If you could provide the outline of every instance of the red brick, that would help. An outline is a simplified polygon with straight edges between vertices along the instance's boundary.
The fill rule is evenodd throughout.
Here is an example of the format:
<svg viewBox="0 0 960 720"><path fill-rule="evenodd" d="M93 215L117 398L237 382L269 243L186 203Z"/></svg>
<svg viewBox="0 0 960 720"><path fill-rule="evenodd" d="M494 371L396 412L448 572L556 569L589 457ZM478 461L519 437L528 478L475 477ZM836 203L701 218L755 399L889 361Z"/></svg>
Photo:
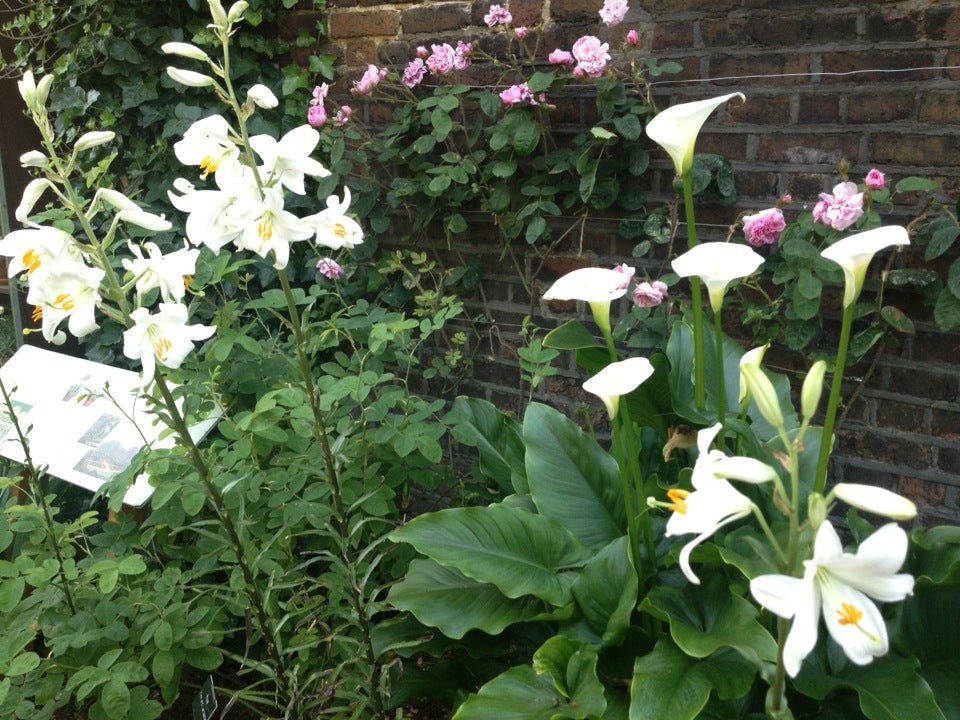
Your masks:
<svg viewBox="0 0 960 720"><path fill-rule="evenodd" d="M909 120L915 119L916 105L912 96L901 92L880 92L876 93L849 94L847 104L847 120L852 123L859 123L863 124Z"/></svg>
<svg viewBox="0 0 960 720"><path fill-rule="evenodd" d="M362 38L387 36L391 37L395 36L400 28L401 11L390 8L379 8L360 10L331 10L328 14L328 31L330 39L351 38Z"/></svg>
<svg viewBox="0 0 960 720"><path fill-rule="evenodd" d="M896 82L928 80L934 78L934 71L923 69L912 69L931 67L938 64L933 50L902 50L878 52L850 51L827 52L823 54L824 82L848 82L855 81L861 85L866 82ZM887 70L896 72L881 72Z"/></svg>
<svg viewBox="0 0 960 720"><path fill-rule="evenodd" d="M799 103L798 122L806 124L813 124L826 123L835 124L840 115L839 98L836 94L801 93Z"/></svg>
<svg viewBox="0 0 960 720"><path fill-rule="evenodd" d="M921 122L942 125L960 126L960 102L955 91L949 92L931 92L923 93L920 97L918 112L919 112L918 120Z"/></svg>
<svg viewBox="0 0 960 720"><path fill-rule="evenodd" d="M913 42L919 39L921 34L919 19L914 8L888 7L876 7L869 10L866 19L866 39L873 42L886 41L901 43Z"/></svg>
<svg viewBox="0 0 960 720"><path fill-rule="evenodd" d="M689 22L662 22L658 21L652 25L653 49L658 50L680 48L688 50L694 48L694 24Z"/></svg>
<svg viewBox="0 0 960 720"><path fill-rule="evenodd" d="M944 503L946 496L946 486L942 484L910 477L901 477L898 483L897 492L919 504L930 505L940 505Z"/></svg>
<svg viewBox="0 0 960 720"><path fill-rule="evenodd" d="M737 83L739 78L751 78L757 75L777 75L776 81L777 85L792 85L808 82L806 75L811 70L810 57L802 53L781 54L761 53L748 55L732 54L718 54L710 56L708 75L718 85L727 83L726 77Z"/></svg>
<svg viewBox="0 0 960 720"><path fill-rule="evenodd" d="M400 22L404 34L416 34L437 33L460 29L466 26L470 20L469 6L461 2L445 2L416 5L403 10Z"/></svg>
<svg viewBox="0 0 960 720"><path fill-rule="evenodd" d="M911 165L922 167L932 164L943 166L960 166L960 138L955 135L919 135L903 133L883 133L874 137L871 157L874 163L885 163L893 165Z"/></svg>
<svg viewBox="0 0 960 720"><path fill-rule="evenodd" d="M924 10L923 21L923 31L927 38L934 40L940 40L955 41L960 39L960 7L953 7L945 6L928 8Z"/></svg>

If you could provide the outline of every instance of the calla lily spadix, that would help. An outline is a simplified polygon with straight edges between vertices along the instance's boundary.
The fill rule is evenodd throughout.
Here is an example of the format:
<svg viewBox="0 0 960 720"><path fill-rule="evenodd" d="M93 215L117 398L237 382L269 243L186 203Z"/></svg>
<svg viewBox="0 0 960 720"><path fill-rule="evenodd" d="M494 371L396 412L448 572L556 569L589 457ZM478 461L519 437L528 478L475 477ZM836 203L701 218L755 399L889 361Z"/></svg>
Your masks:
<svg viewBox="0 0 960 720"><path fill-rule="evenodd" d="M744 100L745 96L741 93L733 93L722 96L693 102L677 104L658 113L646 126L646 132L649 137L667 151L673 161L677 175L681 176L688 172L692 166L696 139L703 124L716 108L734 97Z"/></svg>
<svg viewBox="0 0 960 720"><path fill-rule="evenodd" d="M884 602L900 601L912 593L914 582L912 575L897 573L905 559L908 547L907 534L894 523L884 526L864 541L855 554L845 553L835 529L829 522L822 522L816 535L813 558L804 562L804 576L800 578L783 575L761 575L750 581L751 592L756 600L776 615L793 621L783 651L784 668L792 678L798 674L803 660L816 645L821 612L828 631L850 660L864 666L888 651L889 641L883 617L871 598Z"/></svg>
<svg viewBox="0 0 960 720"><path fill-rule="evenodd" d="M627 394L635 389L653 374L654 368L647 358L635 357L608 364L598 373L583 383L583 389L599 397L603 402L611 420L616 417L620 396Z"/></svg>
<svg viewBox="0 0 960 720"><path fill-rule="evenodd" d="M776 471L761 461L748 457L728 456L719 449L711 450L710 446L722 427L719 423L698 432L697 441L699 455L694 466L691 481L694 491L673 488L667 494L672 503L660 503L652 499L647 500L649 505L662 505L673 511L666 525L666 536L697 533L697 537L682 548L679 558L679 563L684 574L691 583L699 584L699 579L690 566L690 556L693 550L722 527L753 513L754 505L752 501L733 487L725 478L730 478L755 484L773 481L777 478Z"/></svg>
<svg viewBox="0 0 960 720"><path fill-rule="evenodd" d="M845 275L844 308L848 307L855 302L861 291L869 263L878 251L894 246L909 245L909 236L906 229L900 226L884 226L844 238L823 250L821 256L841 266Z"/></svg>
<svg viewBox="0 0 960 720"><path fill-rule="evenodd" d="M724 294L727 287L733 280L751 275L764 261L763 257L745 245L723 242L710 242L697 245L676 258L672 262L672 268L681 277L698 277L706 284L712 308L716 314L720 311Z"/></svg>

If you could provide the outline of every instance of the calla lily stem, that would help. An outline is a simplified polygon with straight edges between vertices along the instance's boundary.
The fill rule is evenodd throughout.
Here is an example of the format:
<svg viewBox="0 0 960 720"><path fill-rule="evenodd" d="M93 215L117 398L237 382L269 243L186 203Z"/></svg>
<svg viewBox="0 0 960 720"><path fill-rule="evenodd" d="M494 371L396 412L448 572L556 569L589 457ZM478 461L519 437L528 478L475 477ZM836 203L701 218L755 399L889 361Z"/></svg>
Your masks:
<svg viewBox="0 0 960 720"><path fill-rule="evenodd" d="M705 406L704 357L704 350L702 337L703 313L701 303L700 278L693 275L690 279L692 299L691 306L693 314L694 328L694 395L696 406L701 409ZM687 230L688 247L692 248L698 244L694 211L691 174L688 170L682 176L683 197Z"/></svg>
<svg viewBox="0 0 960 720"><path fill-rule="evenodd" d="M853 317L853 307L854 303L850 303L844 310L835 366L833 374L824 422L813 491L823 494L826 483L827 467L833 443L833 434L844 373Z"/></svg>

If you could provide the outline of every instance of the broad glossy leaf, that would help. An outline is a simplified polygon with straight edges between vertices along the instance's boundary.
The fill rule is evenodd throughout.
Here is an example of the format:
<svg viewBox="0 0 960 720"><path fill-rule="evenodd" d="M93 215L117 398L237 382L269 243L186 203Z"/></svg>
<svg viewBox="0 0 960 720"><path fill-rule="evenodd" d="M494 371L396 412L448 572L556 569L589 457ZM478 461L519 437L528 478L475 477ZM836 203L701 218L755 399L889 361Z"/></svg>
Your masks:
<svg viewBox="0 0 960 720"><path fill-rule="evenodd" d="M565 528L587 547L597 552L625 533L626 526L619 470L616 461L574 422L554 409L542 404L532 404L527 408L523 425L523 435L526 448L526 472L531 495L541 514L554 520Z"/></svg>
<svg viewBox="0 0 960 720"><path fill-rule="evenodd" d="M470 630L477 629L495 636L511 624L532 620L549 609L543 601L530 596L516 599L506 598L495 586L470 579L454 568L444 567L429 559L414 559L401 582L391 587L387 600L395 607L410 612L425 625L438 628L447 638L460 639Z"/></svg>
<svg viewBox="0 0 960 720"><path fill-rule="evenodd" d="M699 668L700 661L686 655L667 640L661 640L650 653L635 660L631 689L630 720L694 720L706 704L713 687L712 682Z"/></svg>
<svg viewBox="0 0 960 720"><path fill-rule="evenodd" d="M444 418L444 423L451 427L451 433L457 440L477 449L479 454L477 466L482 475L496 483L502 492L524 494L528 492L524 460L524 450L520 424L487 401L477 398L457 397L449 413Z"/></svg>
<svg viewBox="0 0 960 720"><path fill-rule="evenodd" d="M571 319L547 333L543 340L543 346L563 350L577 350L589 347L605 347L582 322L576 319Z"/></svg>
<svg viewBox="0 0 960 720"><path fill-rule="evenodd" d="M620 644L630 626L631 615L637 603L638 583L636 573L629 559L627 548L628 539L624 536L608 545L585 566L572 586L573 596L582 614L584 623L603 648Z"/></svg>
<svg viewBox="0 0 960 720"><path fill-rule="evenodd" d="M567 701L570 708L563 711L568 717L575 718L595 717L601 715L605 708L604 689L597 676L598 651L588 643L558 635L547 640L534 654L532 666L535 672L552 676L556 688Z"/></svg>
<svg viewBox="0 0 960 720"><path fill-rule="evenodd" d="M490 681L463 703L454 715L452 720L557 720L565 718L585 719L590 708L580 708L562 696L555 686L552 677L548 674L539 675L529 666L512 668Z"/></svg>
<svg viewBox="0 0 960 720"><path fill-rule="evenodd" d="M563 570L581 566L589 559L590 553L563 527L549 518L516 508L500 506L453 508L419 516L396 530L389 536L392 541L410 543L420 552L447 567L455 567L468 577L483 583L492 583L506 596L512 598L534 595L558 607L567 603L569 596L569 582L563 576Z"/></svg>

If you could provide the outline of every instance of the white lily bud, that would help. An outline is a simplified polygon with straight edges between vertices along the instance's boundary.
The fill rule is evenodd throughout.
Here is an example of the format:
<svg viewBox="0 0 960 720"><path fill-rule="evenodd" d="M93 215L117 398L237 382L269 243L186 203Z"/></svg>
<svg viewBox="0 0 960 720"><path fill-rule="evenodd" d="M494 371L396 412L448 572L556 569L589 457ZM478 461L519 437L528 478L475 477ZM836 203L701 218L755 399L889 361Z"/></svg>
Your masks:
<svg viewBox="0 0 960 720"><path fill-rule="evenodd" d="M28 184L24 190L20 204L15 212L15 218L20 222L26 224L33 207L47 189L54 186L49 180L43 179L34 179Z"/></svg>
<svg viewBox="0 0 960 720"><path fill-rule="evenodd" d="M162 52L205 62L209 62L210 59L207 53L193 44L181 42L166 42L161 47Z"/></svg>
<svg viewBox="0 0 960 720"><path fill-rule="evenodd" d="M266 86L262 84L255 84L247 91L247 98L259 107L265 109L271 109L278 106L278 100L272 91Z"/></svg>
<svg viewBox="0 0 960 720"><path fill-rule="evenodd" d="M40 151L36 150L32 150L20 156L19 160L22 167L28 168L26 167L42 168L49 165L49 159L47 155Z"/></svg>
<svg viewBox="0 0 960 720"><path fill-rule="evenodd" d="M774 428L784 428L784 420L777 396L772 383L760 367L749 365L741 366L741 379L746 382L747 389L763 416Z"/></svg>
<svg viewBox="0 0 960 720"><path fill-rule="evenodd" d="M99 201L105 201L114 208L125 211L141 212L141 207L124 194L116 190L109 188L99 188L95 196L95 204Z"/></svg>
<svg viewBox="0 0 960 720"><path fill-rule="evenodd" d="M208 0L209 8L214 24L220 27L226 27L228 23L227 15L220 0Z"/></svg>
<svg viewBox="0 0 960 720"><path fill-rule="evenodd" d="M37 106L41 108L46 104L53 81L54 77L50 74L43 76L37 85L36 92L36 98Z"/></svg>
<svg viewBox="0 0 960 720"><path fill-rule="evenodd" d="M898 520L909 520L915 517L917 513L915 503L891 491L879 487L861 484L847 483L837 483L830 494L854 507L872 513Z"/></svg>
<svg viewBox="0 0 960 720"><path fill-rule="evenodd" d="M712 464L712 474L716 477L731 479L754 484L772 482L778 478L776 470L768 464L754 458L743 456L731 456L718 459Z"/></svg>
<svg viewBox="0 0 960 720"><path fill-rule="evenodd" d="M167 67L167 74L174 80L179 83L189 87L207 87L215 85L215 81L212 77L196 72L173 67Z"/></svg>
<svg viewBox="0 0 960 720"><path fill-rule="evenodd" d="M808 419L812 417L815 413L821 397L826 367L825 361L819 360L813 364L803 382L801 393L801 410L803 418Z"/></svg>
<svg viewBox="0 0 960 720"><path fill-rule="evenodd" d="M159 232L165 231L172 228L172 224L163 217L140 210L135 211L131 210L122 210L117 215L118 219L148 230Z"/></svg>
<svg viewBox="0 0 960 720"><path fill-rule="evenodd" d="M21 80L17 82L19 92L27 107L32 110L36 103L37 93L37 89L33 74L28 69L24 74Z"/></svg>
<svg viewBox="0 0 960 720"><path fill-rule="evenodd" d="M249 5L249 3L244 0L240 0L231 6L227 16L228 25L234 23L240 19Z"/></svg>
<svg viewBox="0 0 960 720"><path fill-rule="evenodd" d="M115 137L115 133L111 131L92 131L84 134L78 139L74 147L76 152L80 152L85 151L112 141Z"/></svg>
<svg viewBox="0 0 960 720"><path fill-rule="evenodd" d="M824 496L819 493L811 493L808 499L808 519L812 528L816 531L826 519L829 511L829 506Z"/></svg>

